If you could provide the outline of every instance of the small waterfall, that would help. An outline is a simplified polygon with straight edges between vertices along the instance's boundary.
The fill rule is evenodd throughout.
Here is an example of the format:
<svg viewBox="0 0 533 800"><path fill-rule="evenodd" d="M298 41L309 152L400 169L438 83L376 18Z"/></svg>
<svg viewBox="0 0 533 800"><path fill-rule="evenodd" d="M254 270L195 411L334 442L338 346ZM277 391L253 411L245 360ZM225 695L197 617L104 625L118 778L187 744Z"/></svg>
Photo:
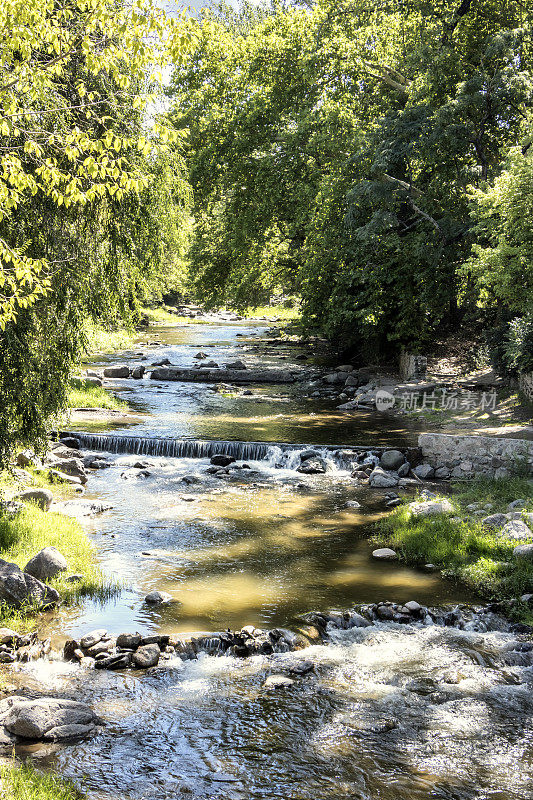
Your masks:
<svg viewBox="0 0 533 800"><path fill-rule="evenodd" d="M317 456L340 468L349 468L364 452L369 458L378 454L383 448L370 448L354 446L344 450L337 446L258 442L252 442L213 440L200 440L86 433L82 432L60 432L61 436L71 436L78 439L82 448L87 450L138 455L183 458L209 458L216 454L225 453L238 460L267 461L272 465L290 469L296 468L300 462L300 455L305 451L313 450Z"/></svg>

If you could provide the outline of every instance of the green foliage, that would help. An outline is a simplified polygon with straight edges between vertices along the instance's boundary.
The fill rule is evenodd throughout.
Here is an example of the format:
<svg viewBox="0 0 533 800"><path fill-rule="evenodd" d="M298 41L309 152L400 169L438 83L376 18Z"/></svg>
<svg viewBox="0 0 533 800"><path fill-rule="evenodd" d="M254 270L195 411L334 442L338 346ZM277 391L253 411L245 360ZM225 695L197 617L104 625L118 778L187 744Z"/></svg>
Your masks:
<svg viewBox="0 0 533 800"><path fill-rule="evenodd" d="M67 401L69 408L96 408L116 410L126 410L129 408L128 404L103 387L91 385L82 379L71 379L71 385L68 391L67 397Z"/></svg>
<svg viewBox="0 0 533 800"><path fill-rule="evenodd" d="M18 800L81 800L85 796L80 793L72 783L52 773L44 773L37 771L29 761L20 764L14 762L0 765L0 787L3 797L9 800L16 798Z"/></svg>
<svg viewBox="0 0 533 800"><path fill-rule="evenodd" d="M236 12L222 3L202 13L197 22L197 45L173 73L171 117L178 130L188 129L187 155L194 200L195 233L191 250L191 274L200 297L212 305L223 304L240 309L261 304L278 291L301 294L304 323L318 327L348 348L372 355L388 354L403 345L424 346L438 332L477 314L480 295L489 290L500 308L520 315L529 301L517 276L531 263L529 234L531 193L529 157L517 148L527 134L527 105L533 98L531 20L519 0L472 2L393 1L381 4L320 0L306 9L280 4L254 9L247 5ZM508 217L499 234L495 222L505 207ZM521 191L526 196L519 204L512 203ZM509 157L509 176L501 173Z"/></svg>
<svg viewBox="0 0 533 800"><path fill-rule="evenodd" d="M528 498L528 508L533 509L533 490L530 480L523 478L515 477L501 480L481 479L457 488L452 496L459 522L445 515L413 518L406 506L399 508L378 523L377 542L395 548L407 562L417 564L432 563L441 568L445 575L459 580L484 597L515 598L530 590L533 579L533 564L525 560L515 559L512 554L517 542L504 539L483 527L479 519L468 512L466 508L470 503L478 502L482 507L489 502L494 507L486 514L506 511L508 503L518 498Z"/></svg>
<svg viewBox="0 0 533 800"><path fill-rule="evenodd" d="M0 31L5 45L0 54L0 463L6 463L15 444L32 444L44 440L50 418L66 407L69 378L84 351L91 350L90 329L96 326L110 330L136 322L140 302L181 281L188 215L188 196L178 135L154 109L160 90L160 72L170 59L178 63L189 43L189 22L179 16L172 21L149 0L69 0L65 2L8 0L0 7Z"/></svg>

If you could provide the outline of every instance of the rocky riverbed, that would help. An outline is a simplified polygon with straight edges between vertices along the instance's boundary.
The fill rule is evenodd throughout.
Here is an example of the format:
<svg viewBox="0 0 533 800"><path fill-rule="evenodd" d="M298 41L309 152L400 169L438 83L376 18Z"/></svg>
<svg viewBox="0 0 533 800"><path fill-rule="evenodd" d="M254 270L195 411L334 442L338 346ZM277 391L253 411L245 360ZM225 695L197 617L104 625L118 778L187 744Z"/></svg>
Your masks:
<svg viewBox="0 0 533 800"><path fill-rule="evenodd" d="M409 568L394 558L379 558L368 538L371 524L399 503L413 504L412 515L434 513L436 504L445 504L446 481L417 449L417 431L387 425L383 417L348 421L300 393L300 382L215 393L208 383L130 377L131 356L119 354L89 367L95 374L127 363L129 376L104 379L143 414L130 428L76 431L78 435L57 444L38 468L54 472L81 495L67 501L43 495L42 506L80 518L97 548L102 569L121 580L121 592L106 603L87 599L48 615L31 643L12 630L3 644L12 696L0 706L6 746L72 778L93 800L195 797L302 800L339 798L428 800L436 796L449 800L522 799L532 785L530 737L533 661L529 630L509 621L510 606L484 605L433 570ZM189 367L201 351L218 365L242 361L246 367L290 371L295 354L276 344L261 350L261 330L238 323L160 334L156 360ZM493 522L502 531L508 523L529 522L517 507ZM486 519L491 509L478 508Z"/></svg>

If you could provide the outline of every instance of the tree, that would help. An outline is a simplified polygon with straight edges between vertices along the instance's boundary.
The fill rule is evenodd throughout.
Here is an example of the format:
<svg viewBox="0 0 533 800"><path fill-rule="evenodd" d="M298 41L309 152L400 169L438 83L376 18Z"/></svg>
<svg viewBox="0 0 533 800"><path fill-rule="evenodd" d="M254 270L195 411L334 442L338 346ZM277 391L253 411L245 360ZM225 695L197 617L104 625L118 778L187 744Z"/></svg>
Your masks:
<svg viewBox="0 0 533 800"><path fill-rule="evenodd" d="M458 325L472 303L461 268L476 237L469 198L473 189L498 177L508 148L520 141L531 96L531 19L519 0L491 0L483 5L462 0L367 3L359 0L337 3L321 0L307 9L276 5L268 12L210 10L198 19L198 45L173 75L174 120L178 129L187 128L196 233L190 255L200 297L213 304L224 302L237 308L260 301L276 288L301 292L305 324L319 328L346 349L361 349L361 357L391 355L403 345L427 346L436 332Z"/></svg>
<svg viewBox="0 0 533 800"><path fill-rule="evenodd" d="M168 269L180 216L179 208L186 198L176 132L168 129L163 116L153 112L159 71L171 57L178 62L188 44L187 21L167 22L163 13L146 0L129 3L118 0L37 0L33 3L9 0L0 7L0 28L4 44L0 53L0 292L0 463L5 464L14 444L34 444L45 438L51 416L65 406L68 376L84 349L86 321L92 319L109 324L134 314L140 295L155 290L155 273L163 263ZM171 191L166 163L174 163ZM133 229L139 234L139 242L132 240ZM162 197L167 205L162 215Z"/></svg>

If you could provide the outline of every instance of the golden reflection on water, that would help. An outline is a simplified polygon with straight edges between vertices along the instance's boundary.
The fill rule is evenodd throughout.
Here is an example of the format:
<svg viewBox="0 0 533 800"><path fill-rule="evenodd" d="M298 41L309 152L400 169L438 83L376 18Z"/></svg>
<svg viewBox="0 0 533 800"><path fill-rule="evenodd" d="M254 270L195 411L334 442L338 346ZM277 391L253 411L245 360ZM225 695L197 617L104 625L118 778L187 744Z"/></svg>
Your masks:
<svg viewBox="0 0 533 800"><path fill-rule="evenodd" d="M348 607L354 603L383 599L407 600L414 599L431 604L447 600L452 591L457 599L457 591L436 575L404 567L396 563L383 563L372 559L369 526L383 515L383 498L352 486L338 486L335 491L313 492L283 485L267 486L234 485L197 496L194 503L168 501L162 494L158 526L164 535L165 519L171 532L173 519L184 521L202 529L196 545L190 541L177 543L175 550L170 544L161 551L149 551L142 577L142 591L150 591L156 587L171 594L177 604L159 612L163 629L176 630L209 629L247 624L265 625L272 622L288 621L298 614L313 608ZM346 501L358 497L362 509L346 508Z"/></svg>

